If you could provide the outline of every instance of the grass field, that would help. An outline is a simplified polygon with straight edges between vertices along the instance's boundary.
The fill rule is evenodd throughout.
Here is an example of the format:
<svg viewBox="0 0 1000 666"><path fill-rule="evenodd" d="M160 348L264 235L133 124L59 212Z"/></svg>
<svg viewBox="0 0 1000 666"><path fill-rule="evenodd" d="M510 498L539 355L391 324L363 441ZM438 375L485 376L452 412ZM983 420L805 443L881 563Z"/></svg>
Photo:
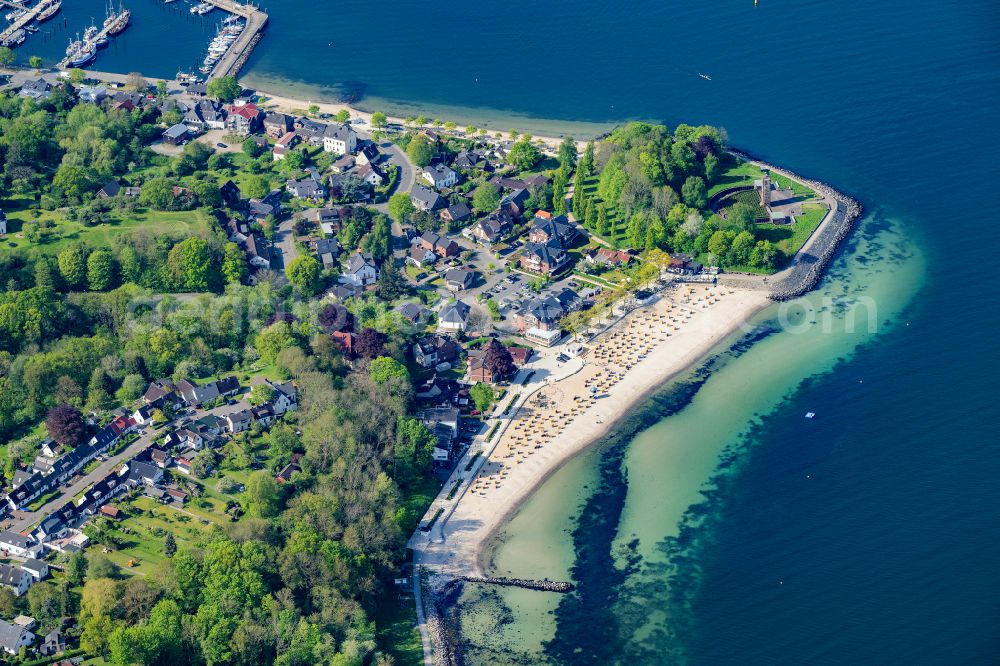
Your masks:
<svg viewBox="0 0 1000 666"><path fill-rule="evenodd" d="M798 217L794 225L781 225L763 224L757 225L757 237L762 240L768 240L777 247L781 254L778 263L778 268L784 267L799 250L826 215L829 209L824 205L817 203L803 203L803 214Z"/></svg>
<svg viewBox="0 0 1000 666"><path fill-rule="evenodd" d="M762 178L762 172L760 168L748 162L741 162L736 165L728 169L721 174L715 184L709 189L708 194L709 197L722 190L731 187L742 185L751 185L754 179Z"/></svg>
<svg viewBox="0 0 1000 666"><path fill-rule="evenodd" d="M8 218L9 233L0 243L0 252L42 252L48 254L57 254L70 242L81 241L92 247L109 247L115 237L143 230L158 235L178 236L199 234L207 230L214 224L214 220L205 210L197 209L190 211L158 211L141 209L134 214L124 217L113 218L110 222L88 227L78 221L66 219L64 209L49 211L28 209L26 199L14 199L6 201L5 208ZM32 243L20 235L23 225L29 222L51 222L54 228L39 241Z"/></svg>
<svg viewBox="0 0 1000 666"><path fill-rule="evenodd" d="M419 632L416 628L416 614L411 586L404 589L394 589L385 594L379 595L375 610L376 638L380 648L393 656L396 666L418 666L423 663L423 650ZM432 476L426 476L408 491L402 504L407 514L412 519L412 524L403 526L406 533L412 532L441 488L439 481Z"/></svg>
<svg viewBox="0 0 1000 666"><path fill-rule="evenodd" d="M201 544L210 534L213 528L213 521L205 521L187 514L188 507L181 509L163 505L151 498L143 496L132 502L118 504L129 516L113 525L110 530L124 544L122 548L107 555L110 559L130 573L147 573L152 566L164 559L164 541L167 533L173 534L179 549L192 548ZM130 560L137 561L137 565L132 567L127 566Z"/></svg>

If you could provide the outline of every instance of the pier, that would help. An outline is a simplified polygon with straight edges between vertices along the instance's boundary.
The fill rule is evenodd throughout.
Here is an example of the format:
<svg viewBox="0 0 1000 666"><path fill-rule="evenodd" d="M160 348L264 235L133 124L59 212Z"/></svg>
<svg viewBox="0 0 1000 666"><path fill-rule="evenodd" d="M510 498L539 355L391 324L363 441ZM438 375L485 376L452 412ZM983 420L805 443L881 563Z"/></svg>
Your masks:
<svg viewBox="0 0 1000 666"><path fill-rule="evenodd" d="M253 5L239 3L234 0L206 0L204 1L230 13L242 17L247 21L244 29L236 40L215 65L209 77L236 76L261 38L262 32L268 21L268 15Z"/></svg>
<svg viewBox="0 0 1000 666"><path fill-rule="evenodd" d="M30 23L36 19L38 15L52 4L52 0L43 0L33 7L28 7L20 3L9 0L0 0L0 6L21 10L26 12L17 18L6 28L0 33L0 43L5 43L20 30L24 30Z"/></svg>

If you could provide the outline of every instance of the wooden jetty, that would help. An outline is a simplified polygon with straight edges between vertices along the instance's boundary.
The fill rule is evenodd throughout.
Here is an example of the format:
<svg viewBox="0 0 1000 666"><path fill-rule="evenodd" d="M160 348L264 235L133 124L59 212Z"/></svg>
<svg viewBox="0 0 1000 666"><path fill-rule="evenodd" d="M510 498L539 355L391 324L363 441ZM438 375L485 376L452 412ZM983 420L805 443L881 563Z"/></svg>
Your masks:
<svg viewBox="0 0 1000 666"><path fill-rule="evenodd" d="M5 29L0 34L0 43L4 43L11 37L20 30L25 29L28 24L35 20L39 14L51 5L54 0L43 0L33 7L27 7L20 3L9 0L0 0L0 6L9 7L20 10L25 10L25 13L17 18Z"/></svg>
<svg viewBox="0 0 1000 666"><path fill-rule="evenodd" d="M207 2L229 13L243 17L247 21L244 29L219 61L215 65L209 77L236 76L247 60L252 51L262 37L262 32L268 21L268 15L257 7L249 4L242 4L233 0L204 0Z"/></svg>

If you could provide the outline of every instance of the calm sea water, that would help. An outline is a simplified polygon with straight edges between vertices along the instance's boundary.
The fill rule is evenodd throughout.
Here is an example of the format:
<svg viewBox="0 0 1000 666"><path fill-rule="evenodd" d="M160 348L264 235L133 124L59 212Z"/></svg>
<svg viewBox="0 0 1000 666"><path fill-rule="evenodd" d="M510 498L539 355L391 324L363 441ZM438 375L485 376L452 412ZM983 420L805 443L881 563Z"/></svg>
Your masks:
<svg viewBox="0 0 1000 666"><path fill-rule="evenodd" d="M998 310L991 270L998 254L993 169L999 149L995 122L1000 94L1000 6L990 0L939 2L778 0L652 1L626 3L551 2L322 3L288 0L266 4L272 21L244 76L246 82L313 99L362 96L361 106L488 125L583 133L633 118L723 125L735 144L857 195L871 213L822 290L846 303L865 295L877 302L877 332L842 333L844 319L834 316L833 332L775 333L718 361L704 374L667 388L659 402L606 444L572 462L546 484L513 522L494 559L499 570L575 578L581 592L572 598L513 592L469 603L469 633L496 649L473 654L475 661L583 663L995 663L1000 660L1000 453L996 382ZM192 19L185 3L132 0L134 25L98 57L97 68L167 76L197 61L221 13ZM98 0L76 0L18 52L61 55L68 35L103 15Z"/></svg>

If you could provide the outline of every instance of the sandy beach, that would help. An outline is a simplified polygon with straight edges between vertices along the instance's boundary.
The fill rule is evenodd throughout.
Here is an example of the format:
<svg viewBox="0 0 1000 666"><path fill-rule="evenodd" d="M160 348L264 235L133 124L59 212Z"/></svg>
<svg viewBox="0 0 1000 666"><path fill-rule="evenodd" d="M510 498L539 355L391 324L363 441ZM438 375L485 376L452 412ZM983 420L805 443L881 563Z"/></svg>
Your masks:
<svg viewBox="0 0 1000 666"><path fill-rule="evenodd" d="M372 129L371 123L372 113L359 110L349 104L325 102L310 102L284 96L273 94L264 90L258 90L258 94L267 99L261 104L263 108L288 113L302 114L312 105L319 107L319 112L334 115L343 110L347 110L351 114L352 124L367 130ZM562 139L557 137L532 135L532 141L543 143L547 149L553 151L557 150ZM412 125L408 127L430 129L440 133L465 137L464 128L447 131L440 127L429 124L419 126ZM387 115L387 122L391 124L405 125L405 118ZM497 130L482 134L477 134L474 138L489 139L494 139ZM508 139L508 132L502 132L504 139ZM578 141L578 145L582 147L583 143ZM358 118L364 122L358 123Z"/></svg>
<svg viewBox="0 0 1000 666"><path fill-rule="evenodd" d="M551 376L530 385L515 398L519 407L504 430L469 473L463 473L465 461L460 462L456 472L464 477L462 488L431 531L417 534L411 541L420 565L445 579L465 575L484 575L482 557L485 545L530 493L565 462L607 433L630 409L677 374L692 366L770 301L763 291L682 283L663 292L655 303L638 309L587 345L583 354L561 367L562 379Z"/></svg>

